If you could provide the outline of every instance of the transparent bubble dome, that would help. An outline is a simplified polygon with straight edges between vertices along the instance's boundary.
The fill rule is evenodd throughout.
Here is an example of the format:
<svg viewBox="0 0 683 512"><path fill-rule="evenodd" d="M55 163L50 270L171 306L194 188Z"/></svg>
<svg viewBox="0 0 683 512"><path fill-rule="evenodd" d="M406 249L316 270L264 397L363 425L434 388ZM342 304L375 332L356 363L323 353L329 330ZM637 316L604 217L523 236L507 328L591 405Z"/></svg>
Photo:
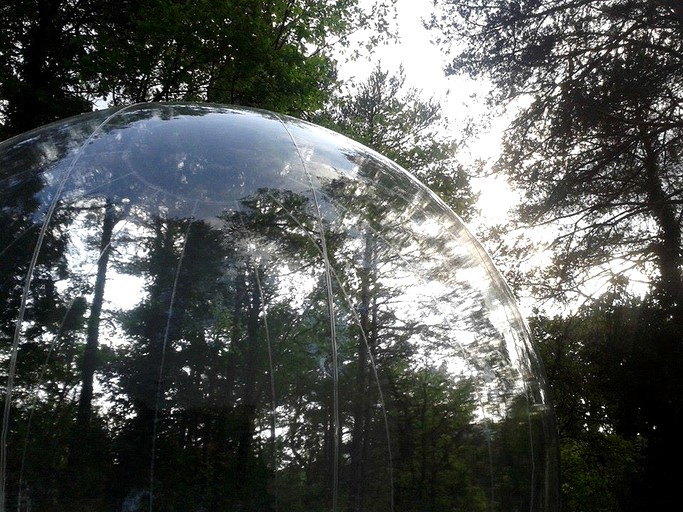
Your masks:
<svg viewBox="0 0 683 512"><path fill-rule="evenodd" d="M4 394L0 472L2 510L61 511L553 511L558 509L557 447L553 415L539 360L510 292L484 251L455 214L399 166L349 139L296 119L265 112L220 106L147 104L100 111L47 126L0 144L0 335Z"/></svg>

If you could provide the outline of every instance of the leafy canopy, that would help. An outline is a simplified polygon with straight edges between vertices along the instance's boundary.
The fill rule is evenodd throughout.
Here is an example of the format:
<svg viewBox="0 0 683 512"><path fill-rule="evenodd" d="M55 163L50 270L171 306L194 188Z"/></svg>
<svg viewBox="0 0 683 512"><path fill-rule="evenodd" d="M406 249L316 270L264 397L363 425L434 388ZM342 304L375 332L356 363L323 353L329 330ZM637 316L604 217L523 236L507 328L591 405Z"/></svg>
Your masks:
<svg viewBox="0 0 683 512"><path fill-rule="evenodd" d="M395 0L379 0L368 6L358 0L224 0L220 1L152 0L39 1L19 0L0 7L4 26L0 39L0 135L6 137L61 118L90 110L95 103L122 104L138 102L188 100L221 102L260 107L298 115L316 110L322 106L336 80L334 51L338 54L350 45L350 36L363 27L384 35Z"/></svg>
<svg viewBox="0 0 683 512"><path fill-rule="evenodd" d="M350 83L348 88L333 94L329 106L317 121L328 126L373 149L402 166L424 183L461 216L468 218L472 213L477 198L470 185L468 173L456 159L459 143L447 133L448 121L443 114L441 103L434 98L424 99L422 91L406 85L406 78L402 68L393 75L378 63L367 79L359 83Z"/></svg>
<svg viewBox="0 0 683 512"><path fill-rule="evenodd" d="M681 302L681 210L683 187L681 172L681 102L683 98L683 24L677 3L642 0L594 0L457 2L450 0L437 0L440 9L430 24L441 33L441 43L453 58L448 72L489 77L496 88L491 99L494 105L511 105L516 99L519 110L505 137L503 155L496 167L525 192L518 214L523 225L553 225L557 233L551 248L555 259L537 280L539 293L562 294L577 290L600 269L609 272L615 263L650 274L654 288L670 305Z"/></svg>

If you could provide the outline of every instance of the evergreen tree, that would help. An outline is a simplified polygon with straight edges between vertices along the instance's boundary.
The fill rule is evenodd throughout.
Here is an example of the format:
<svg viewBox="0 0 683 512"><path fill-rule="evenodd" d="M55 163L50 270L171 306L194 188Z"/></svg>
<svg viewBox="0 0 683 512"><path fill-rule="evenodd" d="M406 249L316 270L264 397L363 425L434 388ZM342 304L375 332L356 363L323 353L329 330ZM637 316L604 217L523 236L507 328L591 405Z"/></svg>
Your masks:
<svg viewBox="0 0 683 512"><path fill-rule="evenodd" d="M421 90L406 86L406 76L401 68L394 76L378 64L364 82L348 84L347 91L334 94L327 108L317 121L375 150L403 167L424 183L461 216L468 219L472 216L476 196L470 187L468 171L456 158L458 142L448 135L448 123L443 114L441 104L435 98L423 99Z"/></svg>
<svg viewBox="0 0 683 512"><path fill-rule="evenodd" d="M465 4L443 0L433 22L453 44L452 61L447 71L488 77L495 86L491 101L500 106L519 100L514 120L505 137L503 155L496 168L524 191L517 220L526 225L553 225L556 235L552 247L556 260L537 281L539 291L558 294L580 291L583 282L611 264L632 265L651 277L664 307L678 307L681 295L680 152L681 139L680 106L681 90L682 26L674 10L665 3L642 0L623 0L572 2L511 1Z"/></svg>
<svg viewBox="0 0 683 512"><path fill-rule="evenodd" d="M536 297L566 298L590 292L589 283L600 271L609 276L617 268L634 269L649 278L648 303L637 316L636 326L623 324L616 330L600 330L600 309L574 320L585 331L586 343L582 353L592 365L601 361L591 348L606 356L598 346L605 335L614 354L623 354L627 346L631 356L614 363L634 372L616 382L585 380L575 398L574 413L593 403L592 392L607 393L630 408L628 415L612 409L590 411L591 422L605 417L622 436L644 435L648 440L641 483L632 487L626 509L677 507L676 484L666 469L683 455L680 433L683 350L683 276L681 152L683 141L680 106L683 92L683 36L679 2L636 0L577 1L507 0L468 3L440 0L431 26L441 31L443 46L452 51L449 72L489 78L494 86L492 105L514 107L514 119L504 138L503 154L496 168L524 193L517 212L516 227L553 226L552 262L532 275L522 276L521 284L532 288ZM556 353L566 371L573 368L571 356L576 347L566 346ZM556 381L560 391L572 386L572 371ZM546 323L547 333L538 334L541 341L553 337L553 326ZM575 462L578 444L568 446Z"/></svg>

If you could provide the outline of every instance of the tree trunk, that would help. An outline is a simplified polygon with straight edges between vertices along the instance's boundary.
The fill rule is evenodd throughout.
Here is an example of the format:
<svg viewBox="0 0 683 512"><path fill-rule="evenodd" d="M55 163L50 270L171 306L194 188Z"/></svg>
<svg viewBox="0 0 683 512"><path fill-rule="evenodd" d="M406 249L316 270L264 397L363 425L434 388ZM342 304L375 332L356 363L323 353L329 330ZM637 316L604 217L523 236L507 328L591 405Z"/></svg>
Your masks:
<svg viewBox="0 0 683 512"><path fill-rule="evenodd" d="M257 387L257 363L259 343L259 322L263 305L260 291L257 281L258 277L254 276L253 282L248 287L250 291L244 295L248 302L243 305L247 308L246 329L246 337L241 341L242 347L241 351L244 355L242 377L243 384L241 402L236 409L237 417L237 475L236 488L240 491L242 499L248 500L253 492L254 484L250 467L254 446L255 424L258 392ZM258 268L254 268L254 272L259 272Z"/></svg>
<svg viewBox="0 0 683 512"><path fill-rule="evenodd" d="M112 202L108 199L105 204L105 210L99 249L99 257L92 304L87 326L87 339L81 368L82 378L82 388L78 408L76 427L79 434L85 434L88 430L92 408L94 374L97 367L100 319L104 296L107 268L111 249L110 245L114 227L118 221Z"/></svg>
<svg viewBox="0 0 683 512"><path fill-rule="evenodd" d="M675 211L668 199L659 176L659 166L653 146L652 136L642 130L642 141L645 153L645 168L648 200L651 206L652 213L659 227L659 235L660 241L655 248L660 275L660 282L658 286L665 301L664 306L674 311L680 310L683 296L683 280L681 274L681 234Z"/></svg>
<svg viewBox="0 0 683 512"><path fill-rule="evenodd" d="M104 473L96 470L101 452L99 448L96 433L92 431L91 424L94 374L97 368L100 316L103 303L107 269L110 252L110 244L114 226L118 222L113 204L108 199L105 204L105 210L99 249L99 257L92 304L87 326L85 353L81 365L82 387L77 410L76 421L73 428L68 461L68 476L63 483L65 495L75 502L89 495L97 494L103 483Z"/></svg>
<svg viewBox="0 0 683 512"><path fill-rule="evenodd" d="M371 318L372 300L370 287L374 277L372 270L374 262L374 242L372 233L368 230L365 235L365 243L361 273L361 301L359 315L361 332L358 337L358 349L356 385L356 398L354 406L354 420L351 453L351 488L353 499L353 510L359 512L365 509L366 463L369 444L369 435L368 431L371 419L371 403L369 394L371 373L370 360L370 343L373 336Z"/></svg>

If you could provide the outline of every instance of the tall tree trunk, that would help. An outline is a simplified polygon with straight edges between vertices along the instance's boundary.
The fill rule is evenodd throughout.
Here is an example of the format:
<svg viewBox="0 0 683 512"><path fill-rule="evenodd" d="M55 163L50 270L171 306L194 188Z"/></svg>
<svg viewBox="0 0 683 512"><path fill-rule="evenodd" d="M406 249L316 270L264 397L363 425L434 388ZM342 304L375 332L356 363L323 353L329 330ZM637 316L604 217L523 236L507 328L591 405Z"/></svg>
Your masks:
<svg viewBox="0 0 683 512"><path fill-rule="evenodd" d="M237 478L236 487L240 492L242 498L248 500L254 488L251 480L250 461L254 448L254 437L258 390L257 389L257 363L259 343L259 325L263 304L260 289L257 283L258 277L254 275L253 281L250 283L249 290L245 297L249 303L244 304L247 310L246 327L246 337L242 341L243 346L241 351L244 355L242 377L243 386L242 390L241 403L237 409ZM254 272L259 272L258 268L254 268Z"/></svg>
<svg viewBox="0 0 683 512"><path fill-rule="evenodd" d="M104 217L99 247L99 257L95 282L94 294L87 326L85 351L81 365L82 385L77 411L76 420L71 435L68 463L68 476L63 483L65 495L75 503L90 496L100 493L104 484L104 471L98 471L98 459L102 454L91 426L94 375L97 367L100 318L104 297L105 284L110 251L110 244L114 227L118 221L112 201L106 200L105 205Z"/></svg>
<svg viewBox="0 0 683 512"><path fill-rule="evenodd" d="M114 206L108 198L105 204L104 218L99 249L99 257L92 304L87 326L87 336L81 371L82 375L82 388L79 401L76 426L78 434L84 434L88 430L92 408L94 374L97 367L97 362L99 338L99 331L101 312L103 303L107 270L111 248L110 244L114 227L118 221Z"/></svg>
<svg viewBox="0 0 683 512"><path fill-rule="evenodd" d="M351 453L351 488L353 499L353 510L359 512L365 509L365 494L367 453L369 445L369 436L368 431L371 418L371 404L369 395L371 374L370 359L370 345L373 334L371 318L372 300L370 287L374 278L372 269L374 262L374 242L372 233L369 228L365 235L365 242L362 266L360 273L361 281L361 301L359 314L361 331L358 337L358 349L356 385L356 396L354 407L354 420Z"/></svg>
<svg viewBox="0 0 683 512"><path fill-rule="evenodd" d="M657 376L653 376L645 385L649 392L643 395L642 409L646 410L648 419L657 428L649 433L645 468L642 472L651 487L644 491L657 509L665 509L667 503L674 503L678 498L675 490L678 484L677 475L668 470L683 454L683 444L680 433L680 427L683 420L683 404L681 400L683 389L683 345L681 341L683 330L683 279L681 275L681 235L676 212L668 197L657 174L658 166L651 136L644 136L643 140L646 156L646 166L648 189L648 198L659 227L659 243L656 249L661 281L657 284L661 303L654 318L649 318L646 339L650 339L655 345L640 353L648 355L649 368L656 368Z"/></svg>
<svg viewBox="0 0 683 512"><path fill-rule="evenodd" d="M659 167L651 135L646 133L642 130L642 141L645 154L645 165L648 200L651 206L652 212L659 227L659 235L660 241L657 245L656 250L657 261L660 272L660 280L659 287L666 301L665 305L673 311L678 311L678 319L683 321L683 315L681 301L683 297L683 279L681 275L681 234L675 211L668 199L659 176Z"/></svg>

